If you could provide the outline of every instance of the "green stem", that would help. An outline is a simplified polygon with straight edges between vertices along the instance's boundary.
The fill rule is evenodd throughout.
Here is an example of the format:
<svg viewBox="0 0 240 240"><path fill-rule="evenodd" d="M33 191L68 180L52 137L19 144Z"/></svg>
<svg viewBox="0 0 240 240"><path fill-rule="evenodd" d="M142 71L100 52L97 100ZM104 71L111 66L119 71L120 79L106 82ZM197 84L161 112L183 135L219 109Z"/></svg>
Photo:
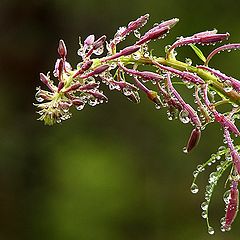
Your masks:
<svg viewBox="0 0 240 240"><path fill-rule="evenodd" d="M208 83L210 87L214 90L222 97L226 99L229 99L229 101L238 104L236 105L240 105L240 94L233 90L229 92L226 92L222 83L219 82L218 78L213 75L207 71L193 66L191 66L183 62L173 59L166 59L162 57L160 57L153 60L163 65L171 67L178 70L185 71L187 71L186 70L190 72L195 73L200 77L207 83ZM136 64L134 63L140 64L153 65L152 60L153 59L147 58L141 58L137 60L133 58L129 57L121 57L120 61L127 63Z"/></svg>

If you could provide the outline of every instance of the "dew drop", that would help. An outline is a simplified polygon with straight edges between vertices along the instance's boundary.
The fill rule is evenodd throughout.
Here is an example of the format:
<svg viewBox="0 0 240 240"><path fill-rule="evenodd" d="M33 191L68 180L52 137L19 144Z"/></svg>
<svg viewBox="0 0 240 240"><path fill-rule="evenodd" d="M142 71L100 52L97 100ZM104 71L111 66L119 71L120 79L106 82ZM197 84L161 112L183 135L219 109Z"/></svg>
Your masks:
<svg viewBox="0 0 240 240"><path fill-rule="evenodd" d="M196 170L194 171L193 172L193 177L196 178L198 176L199 172L200 171Z"/></svg>
<svg viewBox="0 0 240 240"><path fill-rule="evenodd" d="M226 93L227 91L227 93L232 91L233 89L233 87L229 85L225 85L227 86L223 86L225 87L223 88Z"/></svg>
<svg viewBox="0 0 240 240"><path fill-rule="evenodd" d="M214 231L213 227L209 227L208 229L208 233L211 235L215 234L214 233Z"/></svg>
<svg viewBox="0 0 240 240"><path fill-rule="evenodd" d="M104 46L103 45L101 46L92 52L96 55L101 55L104 51Z"/></svg>
<svg viewBox="0 0 240 240"><path fill-rule="evenodd" d="M183 147L183 153L188 153L188 152L186 147Z"/></svg>
<svg viewBox="0 0 240 240"><path fill-rule="evenodd" d="M208 208L209 203L207 202L202 202L201 206L202 210L207 210Z"/></svg>
<svg viewBox="0 0 240 240"><path fill-rule="evenodd" d="M139 60L141 57L141 53L142 52L138 51L132 54L132 55L134 59L135 60Z"/></svg>
<svg viewBox="0 0 240 240"><path fill-rule="evenodd" d="M171 47L171 45L166 45L165 48L165 53L167 53Z"/></svg>
<svg viewBox="0 0 240 240"><path fill-rule="evenodd" d="M229 203L230 195L230 190L228 190L224 193L223 198L224 201L226 205L227 204Z"/></svg>
<svg viewBox="0 0 240 240"><path fill-rule="evenodd" d="M140 32L138 31L140 30L136 30L135 29L134 34L136 38L140 38L141 36Z"/></svg>
<svg viewBox="0 0 240 240"><path fill-rule="evenodd" d="M157 104L155 104L155 108L158 110L161 109L161 106Z"/></svg>
<svg viewBox="0 0 240 240"><path fill-rule="evenodd" d="M192 60L190 58L186 58L185 61L186 64L190 66L192 65Z"/></svg>
<svg viewBox="0 0 240 240"><path fill-rule="evenodd" d="M189 116L189 115L188 111L184 110L181 110L179 114L179 118L181 122L185 124L188 123L189 123L190 120L188 116Z"/></svg>
<svg viewBox="0 0 240 240"><path fill-rule="evenodd" d="M197 185L194 183L192 184L190 189L193 194L194 194L198 193L199 189Z"/></svg>
<svg viewBox="0 0 240 240"><path fill-rule="evenodd" d="M201 215L202 217L202 218L206 219L207 217L207 212L208 211L204 210Z"/></svg>

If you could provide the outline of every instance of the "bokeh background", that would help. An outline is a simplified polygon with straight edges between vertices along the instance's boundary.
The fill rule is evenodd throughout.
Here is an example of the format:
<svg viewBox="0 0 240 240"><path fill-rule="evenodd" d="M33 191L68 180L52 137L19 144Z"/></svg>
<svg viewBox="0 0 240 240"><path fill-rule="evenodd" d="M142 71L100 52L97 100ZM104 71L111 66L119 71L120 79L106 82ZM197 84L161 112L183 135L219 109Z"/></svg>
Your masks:
<svg viewBox="0 0 240 240"><path fill-rule="evenodd" d="M199 180L200 192L195 197L189 190L195 166L208 158L222 142L221 130L217 125L210 126L203 134L198 148L188 155L182 154L182 148L185 144L192 128L177 121L173 122L167 120L165 110L158 110L143 96L140 105L134 105L117 92L107 92L109 103L94 107L87 107L81 112L74 111L72 119L52 127L44 126L42 122L36 121L37 116L33 107L35 87L39 85L39 72L52 71L57 55L56 50L59 38L65 39L69 51L68 59L74 66L79 60L77 54L79 34L83 37L93 33L98 37L105 33L110 38L115 32L117 28L146 13L150 13L151 18L145 30L157 22L177 16L181 21L164 40L156 42L151 45L157 55L164 54L164 45L172 43L176 37L215 28L222 32L228 31L232 34L230 42L240 42L239 21L240 2L233 0L224 1L214 0L191 1L185 0L123 0L119 1L91 0L86 1L78 0L34 0L30 1L0 0L0 159L0 240L76 240L146 240L169 239L173 240L202 239L238 239L240 232L240 217L236 220L230 233L221 233L219 229L219 220L224 214L224 206L222 198L224 182L220 183L217 191L213 197L213 203L210 210L211 219L216 231L215 237L208 235L205 223L201 217L200 203L203 199L203 188L207 180L207 171ZM240 75L239 61L240 52L219 54L211 64L236 77ZM179 59L184 60L186 55L199 64L190 49L184 47L179 52ZM211 48L205 48L205 53L209 52ZM184 90L187 95L192 93L188 90Z"/></svg>

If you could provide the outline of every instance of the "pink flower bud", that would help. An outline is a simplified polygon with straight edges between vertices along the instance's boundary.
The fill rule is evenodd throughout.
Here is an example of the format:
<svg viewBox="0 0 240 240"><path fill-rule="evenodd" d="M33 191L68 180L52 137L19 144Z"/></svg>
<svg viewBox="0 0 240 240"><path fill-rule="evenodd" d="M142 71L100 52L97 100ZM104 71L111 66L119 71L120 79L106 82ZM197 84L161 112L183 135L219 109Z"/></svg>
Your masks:
<svg viewBox="0 0 240 240"><path fill-rule="evenodd" d="M40 74L40 79L46 86L48 84L49 80L47 76L45 74L41 73Z"/></svg>
<svg viewBox="0 0 240 240"><path fill-rule="evenodd" d="M186 148L187 152L190 152L194 147L198 145L201 135L201 131L200 128L196 128L194 129L193 129L189 138Z"/></svg>
<svg viewBox="0 0 240 240"><path fill-rule="evenodd" d="M238 182L234 181L233 180L232 185L230 191L230 197L225 216L225 223L224 228L227 230L229 230L236 217L238 211L239 201L239 193L237 188Z"/></svg>
<svg viewBox="0 0 240 240"><path fill-rule="evenodd" d="M106 40L106 36L104 35L102 36L98 39L91 45L93 45L93 49L95 50L103 45Z"/></svg>
<svg viewBox="0 0 240 240"><path fill-rule="evenodd" d="M149 18L149 14L145 14L145 15L140 17L136 20L129 23L126 29L126 30L121 33L121 37L125 37L123 36L127 35L143 26L146 24Z"/></svg>
<svg viewBox="0 0 240 240"><path fill-rule="evenodd" d="M90 46L94 43L95 37L94 35L89 35L84 41L84 46L86 47Z"/></svg>
<svg viewBox="0 0 240 240"><path fill-rule="evenodd" d="M164 27L162 28L158 28L153 31L150 31L148 32L143 36L139 39L140 40L136 42L136 45L142 45L142 44L150 41L151 40L152 40L162 37L168 32L170 28L168 27Z"/></svg>
<svg viewBox="0 0 240 240"><path fill-rule="evenodd" d="M135 45L127 47L120 51L121 56L127 56L139 50L140 48L140 46Z"/></svg>
<svg viewBox="0 0 240 240"><path fill-rule="evenodd" d="M63 40L60 40L59 43L58 50L58 54L59 54L61 58L65 59L67 54L67 49L65 44Z"/></svg>
<svg viewBox="0 0 240 240"><path fill-rule="evenodd" d="M61 90L64 86L64 82L62 81L60 81L58 85L58 92L62 91Z"/></svg>

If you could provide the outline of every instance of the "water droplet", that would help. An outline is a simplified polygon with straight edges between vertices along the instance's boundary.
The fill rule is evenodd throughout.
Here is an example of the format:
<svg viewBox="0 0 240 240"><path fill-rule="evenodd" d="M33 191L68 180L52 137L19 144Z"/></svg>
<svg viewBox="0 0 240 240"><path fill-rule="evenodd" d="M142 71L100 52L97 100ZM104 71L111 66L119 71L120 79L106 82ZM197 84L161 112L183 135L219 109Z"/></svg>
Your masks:
<svg viewBox="0 0 240 240"><path fill-rule="evenodd" d="M226 230L224 226L220 226L222 227L220 228L222 232L225 232Z"/></svg>
<svg viewBox="0 0 240 240"><path fill-rule="evenodd" d="M188 153L188 152L186 147L183 147L183 151L184 153Z"/></svg>
<svg viewBox="0 0 240 240"><path fill-rule="evenodd" d="M208 182L211 184L216 182L218 175L216 172L212 172L209 176L209 178Z"/></svg>
<svg viewBox="0 0 240 240"><path fill-rule="evenodd" d="M116 68L117 67L117 63L116 62L112 62L110 65L110 67L109 67L111 70Z"/></svg>
<svg viewBox="0 0 240 240"><path fill-rule="evenodd" d="M101 55L104 51L104 46L103 45L101 46L92 52L96 55Z"/></svg>
<svg viewBox="0 0 240 240"><path fill-rule="evenodd" d="M227 91L227 93L233 90L233 87L230 85L225 85L223 88L226 93Z"/></svg>
<svg viewBox="0 0 240 240"><path fill-rule="evenodd" d="M194 86L194 84L189 82L188 83L187 81L186 86L188 89L192 89Z"/></svg>
<svg viewBox="0 0 240 240"><path fill-rule="evenodd" d="M141 53L142 52L138 51L132 54L132 55L135 60L139 60L141 57Z"/></svg>
<svg viewBox="0 0 240 240"><path fill-rule="evenodd" d="M186 64L190 66L192 65L192 60L190 58L186 58L185 61Z"/></svg>
<svg viewBox="0 0 240 240"><path fill-rule="evenodd" d="M136 30L135 29L134 34L136 38L140 38L141 36L140 32L138 31L140 30Z"/></svg>
<svg viewBox="0 0 240 240"><path fill-rule="evenodd" d="M215 234L214 233L214 231L213 227L209 227L208 229L208 233L211 235Z"/></svg>
<svg viewBox="0 0 240 240"><path fill-rule="evenodd" d="M194 171L193 172L193 177L196 178L198 176L199 172L200 171L196 170Z"/></svg>
<svg viewBox="0 0 240 240"><path fill-rule="evenodd" d="M76 109L80 111L81 110L84 108L85 104L80 105L76 106Z"/></svg>
<svg viewBox="0 0 240 240"><path fill-rule="evenodd" d="M220 220L220 224L223 225L225 225L226 220L225 217L222 217Z"/></svg>
<svg viewBox="0 0 240 240"><path fill-rule="evenodd" d="M123 92L125 96L130 96L132 93L132 91L127 88L123 88Z"/></svg>
<svg viewBox="0 0 240 240"><path fill-rule="evenodd" d="M165 53L167 53L171 47L171 45L166 45L165 48Z"/></svg>
<svg viewBox="0 0 240 240"><path fill-rule="evenodd" d="M190 120L188 116L189 116L189 115L188 111L184 110L181 110L179 114L179 118L181 122L185 124L188 123L189 123Z"/></svg>
<svg viewBox="0 0 240 240"><path fill-rule="evenodd" d="M161 109L161 106L157 104L155 104L155 108L158 110Z"/></svg>
<svg viewBox="0 0 240 240"><path fill-rule="evenodd" d="M207 210L208 208L209 203L207 202L202 202L201 206L202 210Z"/></svg>
<svg viewBox="0 0 240 240"><path fill-rule="evenodd" d="M192 193L194 194L198 193L199 189L197 185L194 183L190 186L192 187L190 188Z"/></svg>
<svg viewBox="0 0 240 240"><path fill-rule="evenodd" d="M226 205L229 203L230 195L230 190L228 190L224 193L223 198L223 199Z"/></svg>
<svg viewBox="0 0 240 240"><path fill-rule="evenodd" d="M201 164L197 166L197 169L199 172L203 172L205 170L203 166Z"/></svg>
<svg viewBox="0 0 240 240"><path fill-rule="evenodd" d="M207 211L204 210L201 215L202 217L202 218L206 219L207 217Z"/></svg>

